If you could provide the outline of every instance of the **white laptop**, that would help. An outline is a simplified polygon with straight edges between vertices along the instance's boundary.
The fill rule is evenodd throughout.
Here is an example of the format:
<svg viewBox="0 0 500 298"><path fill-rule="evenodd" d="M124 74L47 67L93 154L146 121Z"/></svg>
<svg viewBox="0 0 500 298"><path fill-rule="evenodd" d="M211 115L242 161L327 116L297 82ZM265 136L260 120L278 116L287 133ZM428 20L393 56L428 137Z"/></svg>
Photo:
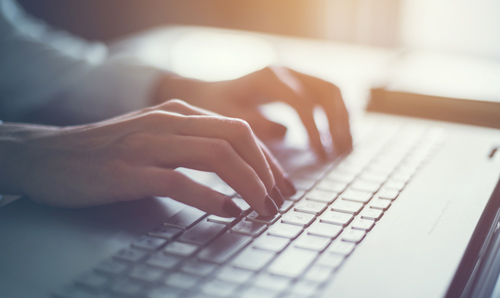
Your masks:
<svg viewBox="0 0 500 298"><path fill-rule="evenodd" d="M497 184L500 176L500 132L494 129L373 113L369 112L353 124L355 143L353 153L324 162L317 161L311 152L297 149L293 143L295 136L290 134L284 143L271 144L272 149L290 174L298 190L296 195L287 199L277 216L272 218L259 217L236 193L211 174L187 171L194 178L232 197L245 212L241 218L225 219L210 215L167 198L156 198L76 210L59 209L36 204L24 198L0 208L0 297L18 298L33 297L81 298L86 297L436 297L489 297L500 290L494 287L500 268L497 258L500 194Z"/></svg>

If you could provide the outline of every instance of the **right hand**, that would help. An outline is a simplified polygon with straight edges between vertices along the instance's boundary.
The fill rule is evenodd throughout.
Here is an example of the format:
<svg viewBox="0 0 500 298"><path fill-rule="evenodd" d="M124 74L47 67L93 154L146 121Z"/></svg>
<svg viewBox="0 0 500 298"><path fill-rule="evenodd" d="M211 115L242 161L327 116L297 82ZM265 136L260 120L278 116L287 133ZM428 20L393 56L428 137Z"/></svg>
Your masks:
<svg viewBox="0 0 500 298"><path fill-rule="evenodd" d="M275 159L254 135L248 124L242 120L215 115L177 100L171 100L161 105L93 124L49 130L40 128L38 133L21 134L18 149L14 153L21 164L17 181L23 194L38 202L61 207L83 207L139 199L152 196L169 197L215 215L227 217L237 216L241 211L231 199L207 187L197 183L174 169L178 167L214 172L247 201L250 206L260 214L266 216L275 214L282 201L280 189L288 196L296 192Z"/></svg>

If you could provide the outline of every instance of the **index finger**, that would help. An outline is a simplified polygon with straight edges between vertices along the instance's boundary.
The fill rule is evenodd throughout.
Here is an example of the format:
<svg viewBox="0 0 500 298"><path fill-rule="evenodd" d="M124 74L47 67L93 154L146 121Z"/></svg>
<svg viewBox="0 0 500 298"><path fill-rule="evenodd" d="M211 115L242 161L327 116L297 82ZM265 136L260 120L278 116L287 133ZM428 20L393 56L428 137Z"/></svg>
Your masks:
<svg viewBox="0 0 500 298"><path fill-rule="evenodd" d="M348 112L342 97L340 89L333 84L316 77L312 76L290 69L291 72L301 81L308 91L316 97L318 103L323 109L328 118L330 133L334 142L334 145L340 153L344 153L352 149L352 137L350 131L350 126Z"/></svg>
<svg viewBox="0 0 500 298"><path fill-rule="evenodd" d="M320 137L320 134L314 118L314 103L308 97L302 87L302 83L284 68L271 68L267 67L250 75L255 80L254 84L264 92L264 95L272 97L277 100L283 101L293 107L298 114L307 132L311 146L321 158L326 158L326 152Z"/></svg>

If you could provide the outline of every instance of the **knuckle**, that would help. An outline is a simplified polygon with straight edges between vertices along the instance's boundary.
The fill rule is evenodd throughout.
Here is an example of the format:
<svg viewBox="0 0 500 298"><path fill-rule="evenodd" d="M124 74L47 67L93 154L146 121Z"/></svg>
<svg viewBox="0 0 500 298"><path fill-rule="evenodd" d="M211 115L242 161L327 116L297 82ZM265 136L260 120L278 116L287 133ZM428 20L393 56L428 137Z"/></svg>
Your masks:
<svg viewBox="0 0 500 298"><path fill-rule="evenodd" d="M332 97L337 100L340 99L341 99L341 89L339 87L332 83L328 83L328 90L330 90L331 96Z"/></svg>
<svg viewBox="0 0 500 298"><path fill-rule="evenodd" d="M186 108L189 106L186 102L179 99L173 99L164 103L162 106L163 107L167 109L176 111L185 109Z"/></svg>
<svg viewBox="0 0 500 298"><path fill-rule="evenodd" d="M184 118L184 116L170 113L164 111L154 110L153 111L147 112L142 115L142 119L146 126L155 128L160 127L173 127L176 123Z"/></svg>
<svg viewBox="0 0 500 298"><path fill-rule="evenodd" d="M233 118L229 120L228 119L231 128L232 128L236 136L242 136L247 137L252 135L253 133L251 128L248 122L244 120L240 119Z"/></svg>
<svg viewBox="0 0 500 298"><path fill-rule="evenodd" d="M220 140L216 139L218 140L211 140L208 145L208 147L209 147L207 151L210 155L213 158L218 160L222 159L227 158L230 156L232 148L230 144L226 141L224 140Z"/></svg>

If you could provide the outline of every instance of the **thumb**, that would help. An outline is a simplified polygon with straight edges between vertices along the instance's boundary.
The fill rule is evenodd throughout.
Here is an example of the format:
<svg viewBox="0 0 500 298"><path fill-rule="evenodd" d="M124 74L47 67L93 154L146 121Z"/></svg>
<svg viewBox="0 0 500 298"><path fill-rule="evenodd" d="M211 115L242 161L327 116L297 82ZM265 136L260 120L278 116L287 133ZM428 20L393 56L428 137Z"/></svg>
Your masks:
<svg viewBox="0 0 500 298"><path fill-rule="evenodd" d="M270 120L266 118L262 115L256 112L252 118L247 120L250 125L252 129L259 138L264 139L270 139L283 138L287 131L287 127L279 123Z"/></svg>

